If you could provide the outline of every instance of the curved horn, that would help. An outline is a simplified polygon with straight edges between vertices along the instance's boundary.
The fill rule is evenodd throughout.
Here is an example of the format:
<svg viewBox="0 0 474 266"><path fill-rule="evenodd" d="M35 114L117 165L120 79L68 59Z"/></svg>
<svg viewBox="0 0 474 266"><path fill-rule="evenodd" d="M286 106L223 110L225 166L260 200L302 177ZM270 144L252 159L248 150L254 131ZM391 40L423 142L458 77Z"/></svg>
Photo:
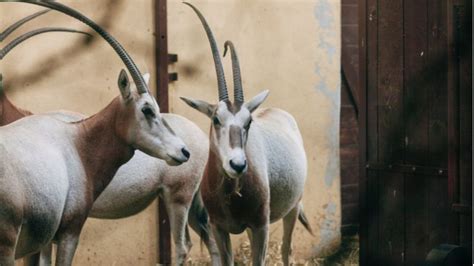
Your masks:
<svg viewBox="0 0 474 266"><path fill-rule="evenodd" d="M135 83L137 90L140 94L144 93L148 93L148 88L139 70L136 65L132 59L126 51L117 40L101 27L90 19L85 16L79 12L69 7L57 2L43 1L22 0L21 2L37 5L50 8L63 13L77 19L90 27L106 40L110 45L116 52L124 63L130 74Z"/></svg>
<svg viewBox="0 0 474 266"><path fill-rule="evenodd" d="M62 32L79 33L91 36L89 33L66 28L60 28L52 27L50 28L43 28L31 31L22 35L18 37L13 40L2 49L0 49L0 60L2 60L11 50L22 42L32 37L43 33L52 32Z"/></svg>
<svg viewBox="0 0 474 266"><path fill-rule="evenodd" d="M223 67L217 45L212 32L207 22L204 17L198 9L191 4L187 2L182 2L191 7L195 12L199 18L206 32L211 48L215 65L216 72L218 84L219 101L228 100L228 95L224 72Z"/></svg>
<svg viewBox="0 0 474 266"><path fill-rule="evenodd" d="M0 34L0 42L1 42L11 34L11 33L24 24L29 21L50 11L51 10L45 9L47 10L40 11L26 17L20 20L9 26L6 30L1 33Z"/></svg>
<svg viewBox="0 0 474 266"><path fill-rule="evenodd" d="M230 46L232 65L233 77L234 85L234 102L239 103L243 103L244 99L242 83L240 68L238 57L233 44L233 43L229 40L225 42L224 47L224 52L223 56L225 57L227 51Z"/></svg>

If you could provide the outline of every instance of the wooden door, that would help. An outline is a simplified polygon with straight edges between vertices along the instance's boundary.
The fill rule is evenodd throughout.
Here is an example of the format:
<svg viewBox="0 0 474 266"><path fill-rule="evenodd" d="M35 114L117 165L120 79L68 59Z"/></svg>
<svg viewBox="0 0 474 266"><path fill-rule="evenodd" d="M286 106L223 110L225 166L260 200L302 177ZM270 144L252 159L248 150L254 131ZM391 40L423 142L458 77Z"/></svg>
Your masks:
<svg viewBox="0 0 474 266"><path fill-rule="evenodd" d="M422 265L429 251L442 243L461 244L471 249L471 182L472 178L471 159L471 69L471 1L393 0L364 0L360 5L360 85L361 89L359 122L360 149L361 259L361 265Z"/></svg>

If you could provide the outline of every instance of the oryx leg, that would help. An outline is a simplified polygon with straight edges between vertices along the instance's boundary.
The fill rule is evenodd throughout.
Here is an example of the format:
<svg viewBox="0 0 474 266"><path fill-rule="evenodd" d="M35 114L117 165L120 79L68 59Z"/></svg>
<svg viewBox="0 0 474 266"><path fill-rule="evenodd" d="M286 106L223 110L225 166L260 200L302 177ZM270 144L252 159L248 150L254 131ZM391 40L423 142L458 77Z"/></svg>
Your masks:
<svg viewBox="0 0 474 266"><path fill-rule="evenodd" d="M211 263L215 266L220 265L220 260L219 251L217 247L216 243L211 231L212 231L209 221L208 213L205 208L200 195L199 189L194 196L192 204L189 212L188 219L188 223L193 230L198 234L206 246L208 250L209 254L211 258Z"/></svg>
<svg viewBox="0 0 474 266"><path fill-rule="evenodd" d="M283 240L281 249L282 257L283 262L285 266L289 266L289 259L291 254L291 250L292 234L298 217L299 211L299 206L301 205L298 205L292 209L283 219Z"/></svg>
<svg viewBox="0 0 474 266"><path fill-rule="evenodd" d="M15 266L15 244L16 244L20 226L16 226L9 224L0 224L0 266Z"/></svg>
<svg viewBox="0 0 474 266"><path fill-rule="evenodd" d="M193 244L192 243L191 236L190 235L188 226L186 226L185 229L185 241L187 250L190 251L192 247ZM189 221L188 219L188 223L189 225Z"/></svg>
<svg viewBox="0 0 474 266"><path fill-rule="evenodd" d="M57 266L68 266L72 265L73 258L78 244L79 238L79 233L64 233L66 234L61 234L58 238L57 248L56 263Z"/></svg>
<svg viewBox="0 0 474 266"><path fill-rule="evenodd" d="M187 257L189 250L187 247L186 238L186 230L188 215L189 208L192 200L192 196L187 196L183 191L177 192L172 193L164 193L162 197L165 203L168 214L170 221L170 228L173 236L175 247L175 255L176 265L184 265L186 257Z"/></svg>
<svg viewBox="0 0 474 266"><path fill-rule="evenodd" d="M15 266L15 254L17 241L21 227L21 218L15 214L19 214L7 205L2 206L0 203L0 266Z"/></svg>
<svg viewBox="0 0 474 266"><path fill-rule="evenodd" d="M208 250L209 254L211 258L211 265L216 266L220 265L220 261L219 250L218 250L216 242L212 234L210 225L211 224L207 223L204 225L200 224L198 228L195 224L189 222L189 224L194 231L199 235L201 239L204 243ZM206 226L203 229L202 226Z"/></svg>
<svg viewBox="0 0 474 266"><path fill-rule="evenodd" d="M222 266L233 266L233 258L232 247L230 239L229 233L223 230L217 226L211 224L212 231L216 241L217 246L219 250Z"/></svg>
<svg viewBox="0 0 474 266"><path fill-rule="evenodd" d="M258 228L252 228L252 234L251 232L252 237L251 244L252 257L253 265L256 266L260 266L265 265L265 259L267 250L268 240L268 224Z"/></svg>
<svg viewBox="0 0 474 266"><path fill-rule="evenodd" d="M54 244L50 243L41 250L40 257L40 266L48 266L52 265L52 257L53 245Z"/></svg>
<svg viewBox="0 0 474 266"><path fill-rule="evenodd" d="M25 265L32 266L51 266L52 264L52 243L50 243L42 248L40 252L33 254L29 256L24 259L25 263Z"/></svg>

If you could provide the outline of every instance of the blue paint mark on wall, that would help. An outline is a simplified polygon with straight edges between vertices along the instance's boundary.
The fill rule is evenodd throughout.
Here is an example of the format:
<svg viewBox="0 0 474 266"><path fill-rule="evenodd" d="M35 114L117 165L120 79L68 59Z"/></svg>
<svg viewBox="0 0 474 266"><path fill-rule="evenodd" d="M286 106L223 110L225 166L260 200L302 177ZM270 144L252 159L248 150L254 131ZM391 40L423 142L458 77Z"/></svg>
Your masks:
<svg viewBox="0 0 474 266"><path fill-rule="evenodd" d="M319 26L324 32L324 36L333 39L337 32L335 29L335 22L334 15L331 11L333 10L333 3L327 0L317 0L314 11L314 15ZM339 47L327 41L328 38L321 36L318 42L318 46L325 51L328 55L330 59L331 63L335 63L335 58Z"/></svg>
<svg viewBox="0 0 474 266"><path fill-rule="evenodd" d="M337 88L331 88L328 84L326 77L322 75L321 67L322 68L320 61L315 64L315 74L319 77L319 81L315 86L315 90L321 92L330 102L333 108L333 112L331 112L331 120L326 130L326 134L328 141L329 157L324 178L326 186L328 187L332 186L334 180L339 174L339 119L340 97L340 78L336 87ZM327 40L334 40L337 33L335 29L335 21L333 11L333 3L329 0L317 0L314 10L314 15L317 23L321 30L321 34L317 36L317 44L328 56L330 64L335 64L339 49L339 45L330 42ZM339 73L333 73L337 75Z"/></svg>
<svg viewBox="0 0 474 266"><path fill-rule="evenodd" d="M327 0L318 0L316 5L315 8L315 13L314 11L315 16L318 20L320 26L324 29L326 29L333 30L334 18L332 15L331 11L333 4L329 3L329 1Z"/></svg>
<svg viewBox="0 0 474 266"><path fill-rule="evenodd" d="M328 248L334 242L335 234L335 229L337 229L336 215L337 213L337 204L333 202L329 202L324 208L324 219L321 225L320 232L320 241L313 249L314 254L320 254Z"/></svg>

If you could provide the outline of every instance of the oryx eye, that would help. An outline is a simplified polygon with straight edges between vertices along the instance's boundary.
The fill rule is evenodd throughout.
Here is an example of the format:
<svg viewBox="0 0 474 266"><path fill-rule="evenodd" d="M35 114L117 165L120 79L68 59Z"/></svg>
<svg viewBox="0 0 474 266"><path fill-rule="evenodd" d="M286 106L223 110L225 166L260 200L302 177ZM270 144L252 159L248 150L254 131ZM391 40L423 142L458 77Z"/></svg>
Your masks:
<svg viewBox="0 0 474 266"><path fill-rule="evenodd" d="M152 108L151 108L147 106L146 106L141 109L143 110L141 110L143 114L147 117L155 118L155 113Z"/></svg>
<svg viewBox="0 0 474 266"><path fill-rule="evenodd" d="M213 120L213 124L217 126L217 125L221 125L221 124L218 118L216 117L214 117Z"/></svg>

